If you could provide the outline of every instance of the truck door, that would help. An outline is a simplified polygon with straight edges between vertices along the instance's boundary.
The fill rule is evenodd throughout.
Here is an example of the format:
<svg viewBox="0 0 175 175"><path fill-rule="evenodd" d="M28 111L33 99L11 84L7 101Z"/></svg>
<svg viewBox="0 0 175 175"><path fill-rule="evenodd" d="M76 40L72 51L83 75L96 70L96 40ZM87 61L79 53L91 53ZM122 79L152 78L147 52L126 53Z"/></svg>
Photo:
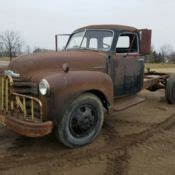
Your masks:
<svg viewBox="0 0 175 175"><path fill-rule="evenodd" d="M144 72L144 60L139 53L139 38L138 33L126 32L122 32L124 33L121 33L118 39L116 47L116 52L113 58L114 64L114 91L115 97L129 95L135 94L141 90L143 86Z"/></svg>

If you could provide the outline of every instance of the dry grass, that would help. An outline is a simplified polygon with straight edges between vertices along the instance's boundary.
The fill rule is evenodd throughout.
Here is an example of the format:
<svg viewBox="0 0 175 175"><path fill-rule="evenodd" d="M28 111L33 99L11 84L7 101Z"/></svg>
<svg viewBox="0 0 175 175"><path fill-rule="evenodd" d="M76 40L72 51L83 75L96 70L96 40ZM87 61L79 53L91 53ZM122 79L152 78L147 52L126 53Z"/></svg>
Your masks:
<svg viewBox="0 0 175 175"><path fill-rule="evenodd" d="M145 71L147 71L147 68L151 68L149 69L157 72L166 73L174 74L175 72L175 64L147 64L146 62L145 67Z"/></svg>
<svg viewBox="0 0 175 175"><path fill-rule="evenodd" d="M8 57L0 57L0 61L10 61L10 58Z"/></svg>
<svg viewBox="0 0 175 175"><path fill-rule="evenodd" d="M145 66L145 68L156 69L160 69L163 68L161 69L170 68L175 68L175 64L161 64L163 63L158 64L146 63Z"/></svg>

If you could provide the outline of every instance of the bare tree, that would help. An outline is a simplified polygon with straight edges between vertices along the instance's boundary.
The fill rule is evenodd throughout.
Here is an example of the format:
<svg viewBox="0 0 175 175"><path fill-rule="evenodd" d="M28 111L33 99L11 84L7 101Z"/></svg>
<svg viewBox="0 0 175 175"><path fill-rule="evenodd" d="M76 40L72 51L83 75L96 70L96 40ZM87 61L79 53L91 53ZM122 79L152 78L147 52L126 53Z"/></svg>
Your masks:
<svg viewBox="0 0 175 175"><path fill-rule="evenodd" d="M3 42L0 42L0 56L4 55L3 54Z"/></svg>
<svg viewBox="0 0 175 175"><path fill-rule="evenodd" d="M10 58L10 62L12 60L12 56L14 56L21 51L21 49L23 42L20 36L17 32L11 31L5 31L0 37L3 43L6 50L6 53L7 51Z"/></svg>
<svg viewBox="0 0 175 175"><path fill-rule="evenodd" d="M162 56L163 60L162 60L165 64L166 60L166 58L167 60L169 56L173 51L173 47L171 45L167 44L163 45L160 49L160 52Z"/></svg>
<svg viewBox="0 0 175 175"><path fill-rule="evenodd" d="M171 53L170 57L170 61L171 63L175 63L175 51Z"/></svg>
<svg viewBox="0 0 175 175"><path fill-rule="evenodd" d="M26 53L28 56L31 52L31 49L29 45L27 45L26 48Z"/></svg>

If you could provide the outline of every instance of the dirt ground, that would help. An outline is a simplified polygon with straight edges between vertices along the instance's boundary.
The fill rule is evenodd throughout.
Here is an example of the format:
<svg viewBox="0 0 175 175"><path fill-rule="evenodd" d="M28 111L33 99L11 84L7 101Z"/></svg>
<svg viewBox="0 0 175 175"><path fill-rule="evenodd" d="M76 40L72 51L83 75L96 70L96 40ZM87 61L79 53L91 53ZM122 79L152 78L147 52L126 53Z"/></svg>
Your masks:
<svg viewBox="0 0 175 175"><path fill-rule="evenodd" d="M145 102L122 112L114 113L106 117L102 131L98 138L91 144L82 148L73 150L65 147L61 144L51 135L41 138L34 139L22 137L22 136L15 134L2 126L0 126L0 174L3 175L55 175L57 174L62 175L135 175L174 175L175 173L175 106L167 104L164 98L164 90L153 92L143 91L139 94L146 99Z"/></svg>

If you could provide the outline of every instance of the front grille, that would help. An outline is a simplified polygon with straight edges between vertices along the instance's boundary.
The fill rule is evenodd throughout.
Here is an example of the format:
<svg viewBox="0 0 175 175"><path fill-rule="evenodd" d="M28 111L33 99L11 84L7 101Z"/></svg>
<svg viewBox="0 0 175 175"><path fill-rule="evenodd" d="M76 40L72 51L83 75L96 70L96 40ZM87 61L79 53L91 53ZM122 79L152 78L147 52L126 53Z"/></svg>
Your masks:
<svg viewBox="0 0 175 175"><path fill-rule="evenodd" d="M38 88L38 84L33 82L24 81L18 78L14 78L13 81L13 90L14 92L26 95L38 96L39 94Z"/></svg>
<svg viewBox="0 0 175 175"><path fill-rule="evenodd" d="M34 84L27 82L15 81L14 82L12 78L7 76L8 77L2 77L1 96L2 97L1 102L1 107L3 114L9 115L12 116L28 121L34 122L43 121L43 115L42 102L37 98L28 94L33 94ZM25 88L25 92L24 90Z"/></svg>

